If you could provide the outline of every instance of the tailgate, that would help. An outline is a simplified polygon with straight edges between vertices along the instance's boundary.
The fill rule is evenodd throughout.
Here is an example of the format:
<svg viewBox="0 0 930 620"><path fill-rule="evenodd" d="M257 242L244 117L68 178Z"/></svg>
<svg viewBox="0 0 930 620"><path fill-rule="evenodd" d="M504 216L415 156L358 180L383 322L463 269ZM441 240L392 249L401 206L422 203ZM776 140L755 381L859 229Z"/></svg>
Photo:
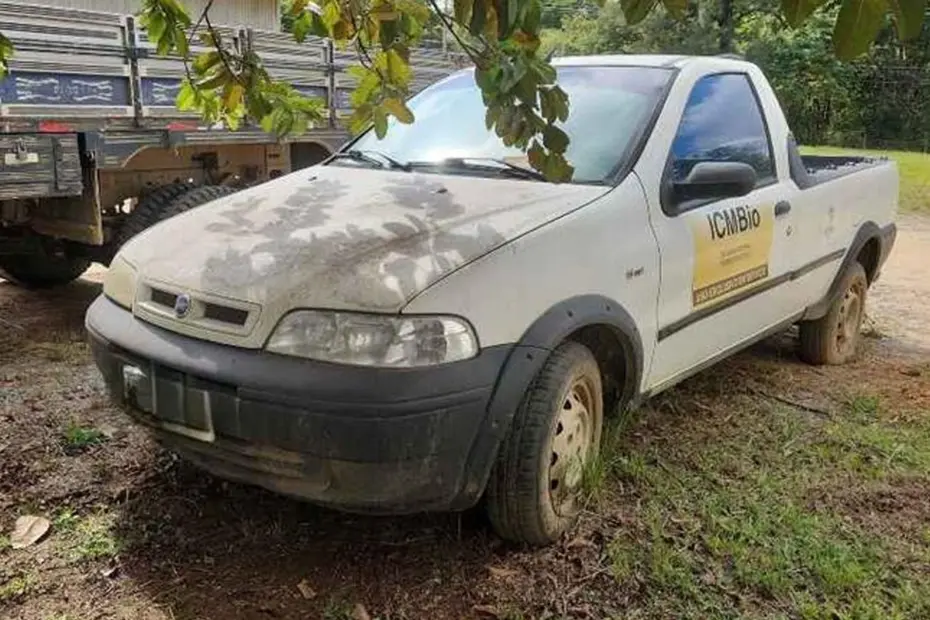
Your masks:
<svg viewBox="0 0 930 620"><path fill-rule="evenodd" d="M0 199L14 199L80 195L82 191L82 174L76 134L0 134Z"/></svg>

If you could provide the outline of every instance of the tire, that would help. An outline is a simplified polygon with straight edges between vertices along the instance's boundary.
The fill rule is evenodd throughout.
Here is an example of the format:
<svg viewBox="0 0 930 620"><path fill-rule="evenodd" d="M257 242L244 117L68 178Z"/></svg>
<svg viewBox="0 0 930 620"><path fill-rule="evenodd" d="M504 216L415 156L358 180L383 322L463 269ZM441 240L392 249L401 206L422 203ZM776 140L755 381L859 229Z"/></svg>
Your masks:
<svg viewBox="0 0 930 620"><path fill-rule="evenodd" d="M236 188L218 185L202 186L191 189L175 198L167 208L163 219L167 219L174 216L217 199L234 194L238 191Z"/></svg>
<svg viewBox="0 0 930 620"><path fill-rule="evenodd" d="M114 241L116 250L144 230L168 217L165 212L177 198L197 187L193 183L185 182L177 182L156 187L141 197L137 205L124 220Z"/></svg>
<svg viewBox="0 0 930 620"><path fill-rule="evenodd" d="M865 308L868 288L868 280L864 267L856 261L844 274L840 289L841 293L830 307L826 315L816 321L805 321L800 324L800 356L805 362L816 365L837 365L846 363L855 357L860 337L860 330Z"/></svg>
<svg viewBox="0 0 930 620"><path fill-rule="evenodd" d="M513 542L546 545L557 541L574 523L580 510L580 486L584 465L597 455L603 426L603 391L599 367L591 351L581 344L566 341L552 353L527 391L516 413L510 432L503 442L488 485L486 503L489 519L498 535Z"/></svg>
<svg viewBox="0 0 930 620"><path fill-rule="evenodd" d="M0 254L0 277L25 288L41 289L64 285L78 278L89 268L91 261L81 257L57 256L42 252L6 255Z"/></svg>

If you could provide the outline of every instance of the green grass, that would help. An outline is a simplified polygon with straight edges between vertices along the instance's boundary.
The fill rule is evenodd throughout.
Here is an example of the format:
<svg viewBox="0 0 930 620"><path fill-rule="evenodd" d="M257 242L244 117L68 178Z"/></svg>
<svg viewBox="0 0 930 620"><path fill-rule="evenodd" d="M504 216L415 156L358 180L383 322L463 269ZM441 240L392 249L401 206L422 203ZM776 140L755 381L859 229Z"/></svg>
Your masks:
<svg viewBox="0 0 930 620"><path fill-rule="evenodd" d="M104 512L99 512L85 516L77 515L70 507L59 511L52 521L53 531L60 541L59 549L69 561L78 562L112 558L116 556L120 549L120 544L113 532L114 515Z"/></svg>
<svg viewBox="0 0 930 620"><path fill-rule="evenodd" d="M33 583L33 579L28 575L19 575L10 578L5 582L0 584L0 602L6 601L20 597L28 592Z"/></svg>
<svg viewBox="0 0 930 620"><path fill-rule="evenodd" d="M62 437L62 444L66 451L70 453L79 453L93 446L99 445L105 441L106 437L104 433L97 429L89 427L84 427L73 421L72 421L65 430Z"/></svg>
<svg viewBox="0 0 930 620"><path fill-rule="evenodd" d="M827 147L803 147L802 152L806 154L818 154L822 155L843 154L879 156L884 156L897 162L900 178L899 208L901 212L912 212L930 214L930 154L898 151L880 151Z"/></svg>
<svg viewBox="0 0 930 620"><path fill-rule="evenodd" d="M604 455L612 470L636 496L626 500L633 513L633 527L616 532L606 552L612 573L621 587L635 587L639 595L628 617L863 619L930 618L930 574L921 568L930 560L930 530L919 506L877 523L860 521L850 506L864 505L871 514L875 493L895 490L903 481L930 493L930 412L907 423L893 417L884 420L881 402L873 396L861 394L848 398L846 409L833 419L815 418L791 409L742 399L730 410L668 423L667 416L648 411L641 425L663 425L650 446L627 446L625 454ZM901 531L914 533L904 541Z"/></svg>

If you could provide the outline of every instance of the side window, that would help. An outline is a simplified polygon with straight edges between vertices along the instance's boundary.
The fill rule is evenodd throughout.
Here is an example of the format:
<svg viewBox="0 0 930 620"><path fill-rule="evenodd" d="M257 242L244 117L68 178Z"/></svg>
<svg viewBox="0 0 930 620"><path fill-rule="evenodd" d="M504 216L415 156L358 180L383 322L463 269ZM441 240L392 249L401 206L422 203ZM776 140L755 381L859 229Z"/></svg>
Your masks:
<svg viewBox="0 0 930 620"><path fill-rule="evenodd" d="M709 161L735 161L751 165L756 170L759 186L768 183L776 178L774 161L769 138L763 115L748 76L741 74L718 74L704 77L695 84L688 101L672 147L672 181L680 181L687 177L691 170L697 163Z"/></svg>

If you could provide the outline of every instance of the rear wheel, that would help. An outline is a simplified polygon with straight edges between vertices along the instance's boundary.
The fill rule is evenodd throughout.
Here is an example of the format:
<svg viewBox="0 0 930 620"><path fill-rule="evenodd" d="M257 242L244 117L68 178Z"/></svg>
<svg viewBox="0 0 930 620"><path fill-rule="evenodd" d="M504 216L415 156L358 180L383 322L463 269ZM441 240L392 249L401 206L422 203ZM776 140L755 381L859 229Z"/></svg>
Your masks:
<svg viewBox="0 0 930 620"><path fill-rule="evenodd" d="M489 517L497 533L505 539L539 545L549 544L559 539L574 522L581 509L581 485L585 466L597 456L603 424L603 395L599 367L591 351L579 343L565 342L553 352L527 392L515 416L511 431L503 443L488 485L487 506Z"/></svg>
<svg viewBox="0 0 930 620"><path fill-rule="evenodd" d="M841 285L841 294L833 303L824 317L815 321L808 321L800 323L800 356L806 362L819 365L836 365L846 363L855 357L860 337L861 324L864 316L868 285L868 279L864 268L859 262L855 262L844 275Z"/></svg>
<svg viewBox="0 0 930 620"><path fill-rule="evenodd" d="M238 191L236 188L218 185L212 185L193 188L177 197L172 202L165 211L165 219L179 214L223 197L231 195Z"/></svg>
<svg viewBox="0 0 930 620"><path fill-rule="evenodd" d="M176 182L156 187L143 195L131 213L128 214L119 229L114 244L117 249L144 230L169 217L168 210L174 201L196 187L192 182Z"/></svg>
<svg viewBox="0 0 930 620"><path fill-rule="evenodd" d="M0 277L21 286L28 288L47 288L66 284L81 276L88 268L91 263L89 259L64 255L57 255L43 250L39 251L20 254L0 254Z"/></svg>

